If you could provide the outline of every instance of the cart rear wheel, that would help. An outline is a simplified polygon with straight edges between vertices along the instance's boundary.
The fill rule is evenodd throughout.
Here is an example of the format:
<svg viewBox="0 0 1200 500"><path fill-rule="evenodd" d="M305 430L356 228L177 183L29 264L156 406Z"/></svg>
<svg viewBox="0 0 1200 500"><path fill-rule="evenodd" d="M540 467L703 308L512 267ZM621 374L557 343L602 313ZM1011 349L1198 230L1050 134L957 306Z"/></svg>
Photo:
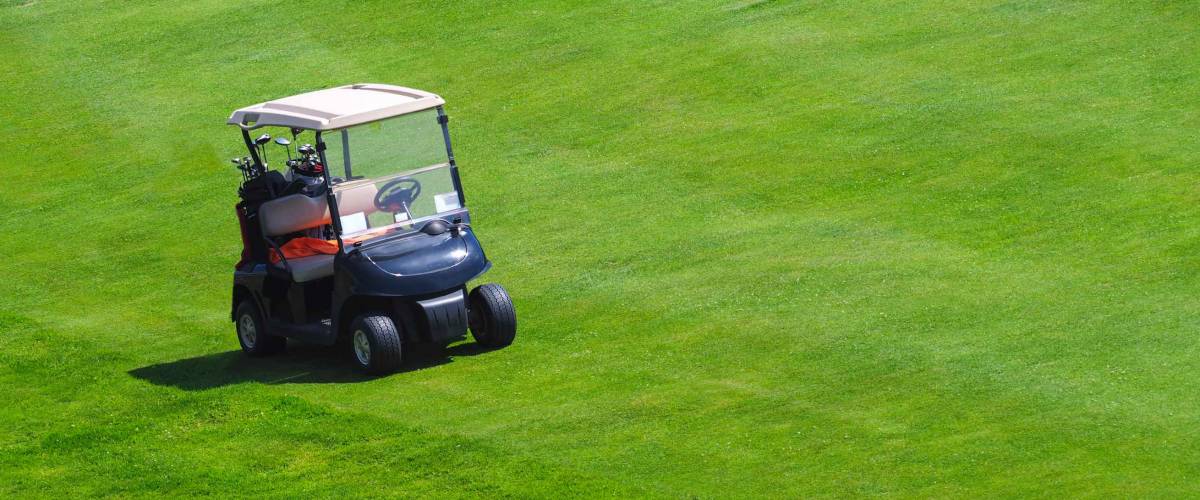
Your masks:
<svg viewBox="0 0 1200 500"><path fill-rule="evenodd" d="M471 332L477 343L487 347L497 348L506 346L512 343L516 334L516 319L515 310L510 297L505 289L500 284L488 283L475 288L469 295L469 325Z"/></svg>
<svg viewBox="0 0 1200 500"><path fill-rule="evenodd" d="M270 335L260 312L254 301L250 299L244 299L239 305L235 312L236 327L239 343L244 353L258 357L271 355L284 351L286 346L286 338Z"/></svg>
<svg viewBox="0 0 1200 500"><path fill-rule="evenodd" d="M369 373L376 374L384 374L392 372L399 368L402 360L402 344L400 334L391 318L385 315L368 315L358 316L352 324L350 331L350 340L353 357L360 367Z"/></svg>

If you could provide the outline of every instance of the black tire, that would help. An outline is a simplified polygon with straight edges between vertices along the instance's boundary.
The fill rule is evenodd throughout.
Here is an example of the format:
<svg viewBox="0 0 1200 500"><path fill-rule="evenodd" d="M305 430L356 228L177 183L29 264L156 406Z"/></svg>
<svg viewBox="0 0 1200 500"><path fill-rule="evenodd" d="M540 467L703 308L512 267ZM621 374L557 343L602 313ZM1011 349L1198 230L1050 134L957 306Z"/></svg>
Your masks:
<svg viewBox="0 0 1200 500"><path fill-rule="evenodd" d="M477 343L485 347L496 348L503 347L511 344L515 338L516 332L516 318L515 309L507 292L500 284L489 283L480 286L471 291L468 298L469 311L468 320L471 332Z"/></svg>
<svg viewBox="0 0 1200 500"><path fill-rule="evenodd" d="M255 302L250 299L244 299L239 305L235 313L235 326L240 346L245 354L256 357L268 356L282 352L286 349L286 338L272 335L268 331L264 320Z"/></svg>
<svg viewBox="0 0 1200 500"><path fill-rule="evenodd" d="M401 336L392 319L385 315L364 314L357 317L352 324L349 333L352 357L361 369L373 374L385 374L393 372L400 367L402 359L402 343Z"/></svg>

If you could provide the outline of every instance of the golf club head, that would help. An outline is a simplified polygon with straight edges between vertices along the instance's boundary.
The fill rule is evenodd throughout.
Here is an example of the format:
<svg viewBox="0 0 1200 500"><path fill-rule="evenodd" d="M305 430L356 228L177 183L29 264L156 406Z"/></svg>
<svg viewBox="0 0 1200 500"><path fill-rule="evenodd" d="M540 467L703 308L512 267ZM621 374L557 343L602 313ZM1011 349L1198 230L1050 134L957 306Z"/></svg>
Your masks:
<svg viewBox="0 0 1200 500"><path fill-rule="evenodd" d="M262 145L266 143L271 140L271 136L268 134L263 134L260 136L254 141L255 145Z"/></svg>
<svg viewBox="0 0 1200 500"><path fill-rule="evenodd" d="M310 144L305 144L298 147L297 151L302 154L308 155L315 154L315 148Z"/></svg>
<svg viewBox="0 0 1200 500"><path fill-rule="evenodd" d="M291 141L283 137L278 137L273 141L278 145L283 146L285 147L290 145Z"/></svg>

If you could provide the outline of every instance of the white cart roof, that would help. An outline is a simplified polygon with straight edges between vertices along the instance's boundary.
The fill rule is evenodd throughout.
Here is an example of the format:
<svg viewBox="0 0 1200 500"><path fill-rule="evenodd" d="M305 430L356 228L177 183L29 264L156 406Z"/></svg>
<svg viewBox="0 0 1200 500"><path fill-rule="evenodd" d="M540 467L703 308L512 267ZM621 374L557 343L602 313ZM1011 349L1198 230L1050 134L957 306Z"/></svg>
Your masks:
<svg viewBox="0 0 1200 500"><path fill-rule="evenodd" d="M415 89L383 84L355 84L310 92L257 104L236 110L231 115L227 123L249 130L265 126L282 126L315 130L326 130L337 129L432 108L444 104L444 100L438 95Z"/></svg>

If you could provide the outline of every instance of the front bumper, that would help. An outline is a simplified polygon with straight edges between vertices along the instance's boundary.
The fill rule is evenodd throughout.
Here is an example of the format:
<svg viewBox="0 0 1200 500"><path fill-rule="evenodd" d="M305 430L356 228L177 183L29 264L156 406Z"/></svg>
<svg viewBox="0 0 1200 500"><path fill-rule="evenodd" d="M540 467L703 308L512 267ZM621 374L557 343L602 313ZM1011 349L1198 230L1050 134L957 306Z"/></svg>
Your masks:
<svg viewBox="0 0 1200 500"><path fill-rule="evenodd" d="M467 317L466 293L462 288L445 295L424 300L415 301L419 310L423 312L424 326L431 342L448 342L466 335L468 322Z"/></svg>

